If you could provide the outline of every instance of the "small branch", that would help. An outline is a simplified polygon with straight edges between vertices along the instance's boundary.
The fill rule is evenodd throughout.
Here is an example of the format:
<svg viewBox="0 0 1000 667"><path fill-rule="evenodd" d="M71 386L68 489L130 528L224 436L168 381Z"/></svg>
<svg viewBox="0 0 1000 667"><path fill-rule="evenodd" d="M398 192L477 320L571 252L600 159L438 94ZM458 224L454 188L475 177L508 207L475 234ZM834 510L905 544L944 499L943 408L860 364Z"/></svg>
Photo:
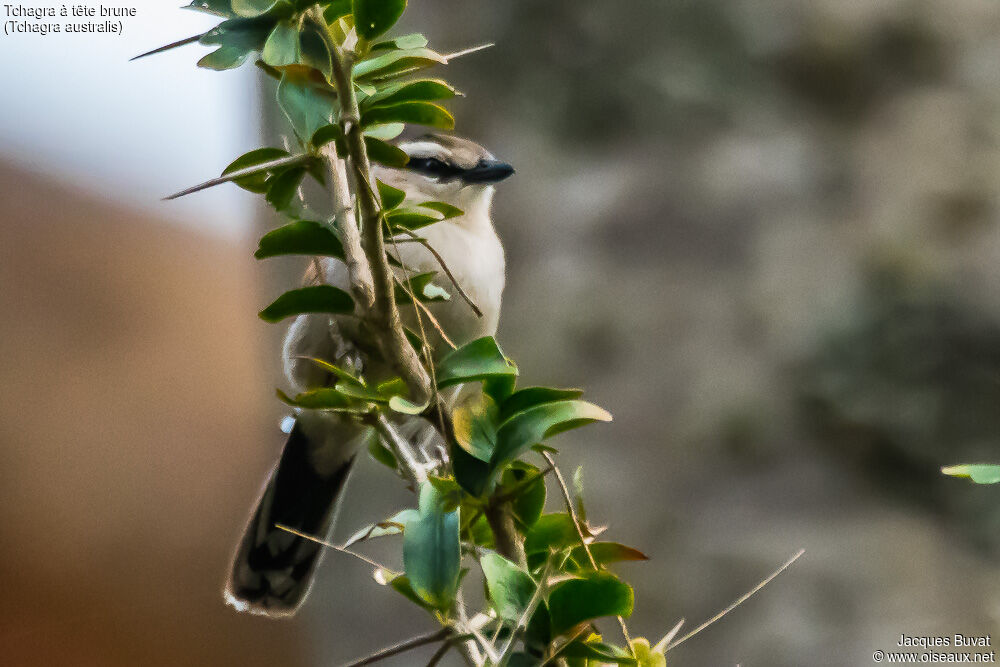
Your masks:
<svg viewBox="0 0 1000 667"><path fill-rule="evenodd" d="M322 148L321 152L325 160L326 172L333 204L334 217L345 251L345 263L347 267L353 296L366 313L374 304L375 296L372 273L361 246L360 233L356 224L344 160L337 155L335 146L332 142Z"/></svg>
<svg viewBox="0 0 1000 667"><path fill-rule="evenodd" d="M384 414L378 414L374 424L376 429L393 452L404 468L404 472L414 485L415 490L419 491L421 485L427 481L426 469L418 462L415 454L407 441L398 434Z"/></svg>
<svg viewBox="0 0 1000 667"><path fill-rule="evenodd" d="M306 11L306 17L315 24L331 56L335 85L341 105L339 119L345 138L345 143L350 159L351 172L358 208L361 214L361 246L371 270L374 289L374 302L365 317L385 359L408 385L413 402L424 403L432 396L434 389L429 375L405 335L398 308L395 302L393 274L386 255L380 221L381 206L376 193L364 190L362 182L369 179L371 170L360 122L360 112L351 74L352 64L331 34L318 4Z"/></svg>
<svg viewBox="0 0 1000 667"><path fill-rule="evenodd" d="M671 643L666 647L664 652L670 651L681 644L716 622L735 609L760 590L788 568L805 553L804 548L798 552L773 573L763 580L752 589L717 614L693 630L682 637Z"/></svg>
<svg viewBox="0 0 1000 667"><path fill-rule="evenodd" d="M163 198L164 201L172 200L225 183L233 181L265 171L304 164L314 158L310 154L300 154L281 158L230 173L189 188Z"/></svg>
<svg viewBox="0 0 1000 667"><path fill-rule="evenodd" d="M453 643L450 641L446 640L438 650L433 654L426 667L434 667L440 663L443 658L452 647Z"/></svg>
<svg viewBox="0 0 1000 667"><path fill-rule="evenodd" d="M418 636L395 645L379 651L359 660L347 664L343 667L361 667L365 665L369 665L419 647L449 639L453 633L451 629L446 627L434 632Z"/></svg>
<svg viewBox="0 0 1000 667"><path fill-rule="evenodd" d="M410 236L413 241L419 243L432 254L458 293L478 317L483 318L483 313L467 293L466 293L452 273L441 255L433 248L427 240L418 236L411 230L403 228L401 231Z"/></svg>
<svg viewBox="0 0 1000 667"><path fill-rule="evenodd" d="M432 313L427 306L414 297L411 292L411 298L413 299L413 303L427 316L432 325L446 344L453 349L457 349L457 345L450 339L437 319Z"/></svg>
<svg viewBox="0 0 1000 667"><path fill-rule="evenodd" d="M491 501L485 509L485 516L493 534L497 553L511 561L525 567L527 561L523 541L517 531L514 521L512 505L510 501L497 502Z"/></svg>

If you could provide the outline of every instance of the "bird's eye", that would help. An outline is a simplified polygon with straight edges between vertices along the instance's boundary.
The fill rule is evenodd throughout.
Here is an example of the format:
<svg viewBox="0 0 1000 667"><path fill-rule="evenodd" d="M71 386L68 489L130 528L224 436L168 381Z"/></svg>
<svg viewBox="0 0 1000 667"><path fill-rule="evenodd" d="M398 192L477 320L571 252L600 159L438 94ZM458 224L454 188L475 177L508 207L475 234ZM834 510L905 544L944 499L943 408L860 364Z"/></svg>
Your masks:
<svg viewBox="0 0 1000 667"><path fill-rule="evenodd" d="M407 168L433 177L444 178L453 177L459 170L455 167L437 158L431 157L411 157L407 164Z"/></svg>

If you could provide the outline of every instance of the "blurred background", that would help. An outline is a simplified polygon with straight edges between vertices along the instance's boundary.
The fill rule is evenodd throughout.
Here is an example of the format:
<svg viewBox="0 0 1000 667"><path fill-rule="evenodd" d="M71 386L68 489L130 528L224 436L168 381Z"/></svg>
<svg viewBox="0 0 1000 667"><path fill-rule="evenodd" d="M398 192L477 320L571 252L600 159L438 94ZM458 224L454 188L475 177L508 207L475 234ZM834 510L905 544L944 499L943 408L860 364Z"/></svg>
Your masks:
<svg viewBox="0 0 1000 667"><path fill-rule="evenodd" d="M584 464L589 515L615 538L643 549L653 560L619 569L639 591L632 632L656 640L682 617L691 628L742 594L802 547L807 555L745 605L671 654L676 665L866 665L874 648L891 649L900 635L987 634L1000 627L1000 491L939 476L941 464L1000 460L1000 186L1000 9L989 0L816 0L637 0L632 3L414 0L400 30L422 30L443 53L490 41L496 47L454 62L443 74L469 96L452 104L461 131L516 165L517 174L498 191L494 218L507 249L509 279L499 340L530 382L581 387L615 415L615 423L559 437L565 469ZM235 538L280 446L277 355L280 330L260 322L254 313L290 283L300 262L252 260L257 235L279 221L232 185L169 203L159 197L213 176L235 156L276 138L282 124L262 110L271 91L250 68L223 75L196 69L198 45L128 64L130 56L206 29L213 20L158 0L143 3L121 37L1 36L0 146L0 573L4 578L0 633L4 665L336 665L431 627L406 604L370 581L367 566L330 554L304 612L284 623L240 616L221 605L220 590ZM372 463L359 468L339 527L342 536L411 502L396 480ZM388 665L424 664L411 656Z"/></svg>

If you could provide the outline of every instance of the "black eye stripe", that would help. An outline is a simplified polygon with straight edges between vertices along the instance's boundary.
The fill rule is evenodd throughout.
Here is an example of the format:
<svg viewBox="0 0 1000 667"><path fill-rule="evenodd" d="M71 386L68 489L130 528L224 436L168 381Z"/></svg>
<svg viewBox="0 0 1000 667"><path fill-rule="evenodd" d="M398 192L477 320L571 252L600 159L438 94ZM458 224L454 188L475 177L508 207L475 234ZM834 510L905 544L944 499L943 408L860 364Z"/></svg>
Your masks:
<svg viewBox="0 0 1000 667"><path fill-rule="evenodd" d="M407 163L406 168L429 176L436 177L443 180L448 180L460 177L466 170L433 157L411 157Z"/></svg>

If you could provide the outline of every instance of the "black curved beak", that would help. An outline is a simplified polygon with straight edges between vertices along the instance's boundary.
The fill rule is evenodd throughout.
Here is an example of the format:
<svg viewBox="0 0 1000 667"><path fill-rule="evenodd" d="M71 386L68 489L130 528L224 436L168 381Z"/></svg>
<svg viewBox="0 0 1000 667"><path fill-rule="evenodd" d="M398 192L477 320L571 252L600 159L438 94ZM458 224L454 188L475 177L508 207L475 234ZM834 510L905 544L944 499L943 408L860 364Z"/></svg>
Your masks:
<svg viewBox="0 0 1000 667"><path fill-rule="evenodd" d="M488 184L498 183L515 173L514 169L510 164L497 160L481 160L475 167L463 171L461 178L464 183L469 184L475 183Z"/></svg>

